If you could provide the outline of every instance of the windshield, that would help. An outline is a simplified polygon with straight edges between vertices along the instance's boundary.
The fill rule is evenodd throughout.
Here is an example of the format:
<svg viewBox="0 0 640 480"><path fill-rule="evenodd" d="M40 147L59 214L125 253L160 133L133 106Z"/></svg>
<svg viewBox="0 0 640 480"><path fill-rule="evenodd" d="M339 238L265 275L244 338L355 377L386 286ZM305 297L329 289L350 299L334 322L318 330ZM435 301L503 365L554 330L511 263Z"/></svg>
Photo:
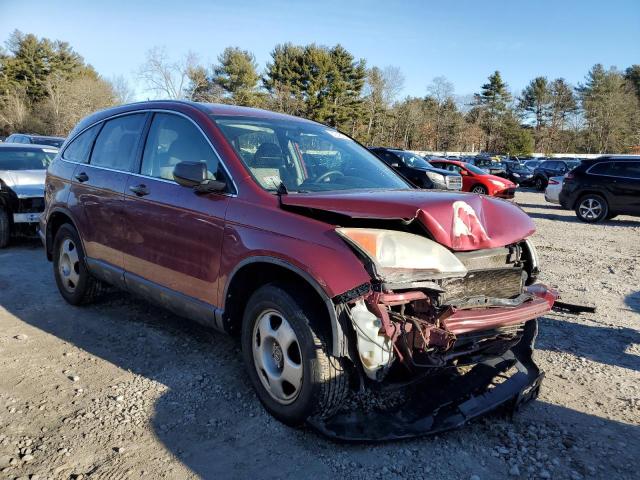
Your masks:
<svg viewBox="0 0 640 480"><path fill-rule="evenodd" d="M257 182L266 190L275 191L283 184L289 192L304 192L361 189L410 189L411 187L374 155L351 139L335 130L318 124L289 120L242 117L211 116L241 158Z"/></svg>
<svg viewBox="0 0 640 480"><path fill-rule="evenodd" d="M56 151L36 150L28 150L0 149L0 170L41 170L47 168L55 156Z"/></svg>
<svg viewBox="0 0 640 480"><path fill-rule="evenodd" d="M394 153L402 158L406 166L413 168L429 169L433 168L425 159L409 152L396 150L390 150Z"/></svg>
<svg viewBox="0 0 640 480"><path fill-rule="evenodd" d="M464 167L468 170L475 174L480 175L486 175L487 173L486 171L473 165L469 163L464 163Z"/></svg>
<svg viewBox="0 0 640 480"><path fill-rule="evenodd" d="M59 148L61 147L65 140L61 139L42 137L35 137L33 143L36 143L40 145L44 145L53 146Z"/></svg>

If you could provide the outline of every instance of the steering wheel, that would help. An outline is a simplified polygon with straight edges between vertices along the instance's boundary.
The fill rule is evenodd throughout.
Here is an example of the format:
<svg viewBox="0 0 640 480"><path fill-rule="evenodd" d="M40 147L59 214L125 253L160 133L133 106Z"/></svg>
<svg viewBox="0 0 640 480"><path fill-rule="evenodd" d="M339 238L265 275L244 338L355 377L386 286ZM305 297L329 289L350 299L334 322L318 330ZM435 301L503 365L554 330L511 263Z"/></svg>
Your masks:
<svg viewBox="0 0 640 480"><path fill-rule="evenodd" d="M344 176L344 175L341 171L335 170L330 170L319 176L314 182L315 183L319 183L326 180L327 179L331 176L333 175L337 175Z"/></svg>

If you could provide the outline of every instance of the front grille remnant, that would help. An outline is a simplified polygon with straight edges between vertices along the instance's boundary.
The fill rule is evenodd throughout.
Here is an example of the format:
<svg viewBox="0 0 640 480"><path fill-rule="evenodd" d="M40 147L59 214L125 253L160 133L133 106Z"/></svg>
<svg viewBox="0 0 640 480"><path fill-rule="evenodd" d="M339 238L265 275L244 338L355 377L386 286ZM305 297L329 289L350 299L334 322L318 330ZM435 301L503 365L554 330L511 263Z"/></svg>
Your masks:
<svg viewBox="0 0 640 480"><path fill-rule="evenodd" d="M471 297L482 296L500 298L513 298L519 295L523 292L523 281L522 268L509 268L471 271L464 278L446 279L439 282L444 291L439 297L440 304L443 305L450 303L455 300L462 300Z"/></svg>

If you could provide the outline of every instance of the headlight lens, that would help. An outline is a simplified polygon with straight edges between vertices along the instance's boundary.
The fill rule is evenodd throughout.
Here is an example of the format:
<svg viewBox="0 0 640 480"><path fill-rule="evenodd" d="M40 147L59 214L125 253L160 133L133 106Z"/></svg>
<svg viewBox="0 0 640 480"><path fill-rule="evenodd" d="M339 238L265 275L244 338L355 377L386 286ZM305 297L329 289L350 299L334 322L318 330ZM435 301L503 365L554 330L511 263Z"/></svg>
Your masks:
<svg viewBox="0 0 640 480"><path fill-rule="evenodd" d="M466 275L467 271L461 261L452 253L440 244L418 235L397 231L377 229L353 228L337 228L336 232L349 243L372 260L378 274L388 281L399 281L411 279L432 279L448 277L462 277Z"/></svg>
<svg viewBox="0 0 640 480"><path fill-rule="evenodd" d="M427 171L426 174L427 176L432 182L444 185L445 184L445 180L443 175L433 172Z"/></svg>
<svg viewBox="0 0 640 480"><path fill-rule="evenodd" d="M520 174L515 172L513 174L514 177L519 178L520 176Z"/></svg>
<svg viewBox="0 0 640 480"><path fill-rule="evenodd" d="M502 188L506 187L506 184L502 182L495 180L491 180L493 179L489 180L492 184L500 188Z"/></svg>

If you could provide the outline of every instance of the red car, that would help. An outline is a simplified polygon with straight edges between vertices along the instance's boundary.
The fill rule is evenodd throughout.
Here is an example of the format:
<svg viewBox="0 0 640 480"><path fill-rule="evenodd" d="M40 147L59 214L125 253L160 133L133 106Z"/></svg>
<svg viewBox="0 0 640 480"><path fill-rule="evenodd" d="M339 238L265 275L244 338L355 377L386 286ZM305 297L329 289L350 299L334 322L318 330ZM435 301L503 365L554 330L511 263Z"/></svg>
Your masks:
<svg viewBox="0 0 640 480"><path fill-rule="evenodd" d="M448 160L431 160L430 163L435 167L459 173L462 175L463 184L462 191L493 196L508 199L513 199L517 185L507 179L490 174L480 168L465 162Z"/></svg>
<svg viewBox="0 0 640 480"><path fill-rule="evenodd" d="M40 230L61 296L72 305L89 304L107 283L159 304L182 316L238 336L249 379L266 409L289 426L306 422L331 437L355 440L396 439L446 430L503 405L513 407L536 396L543 375L531 358L539 317L551 310L556 294L535 282L538 272L537 254L530 240L535 224L518 206L488 197L447 191L418 190L361 145L326 125L277 113L241 107L155 100L95 112L77 125L48 169ZM394 389L393 406L380 409L374 395Z"/></svg>

